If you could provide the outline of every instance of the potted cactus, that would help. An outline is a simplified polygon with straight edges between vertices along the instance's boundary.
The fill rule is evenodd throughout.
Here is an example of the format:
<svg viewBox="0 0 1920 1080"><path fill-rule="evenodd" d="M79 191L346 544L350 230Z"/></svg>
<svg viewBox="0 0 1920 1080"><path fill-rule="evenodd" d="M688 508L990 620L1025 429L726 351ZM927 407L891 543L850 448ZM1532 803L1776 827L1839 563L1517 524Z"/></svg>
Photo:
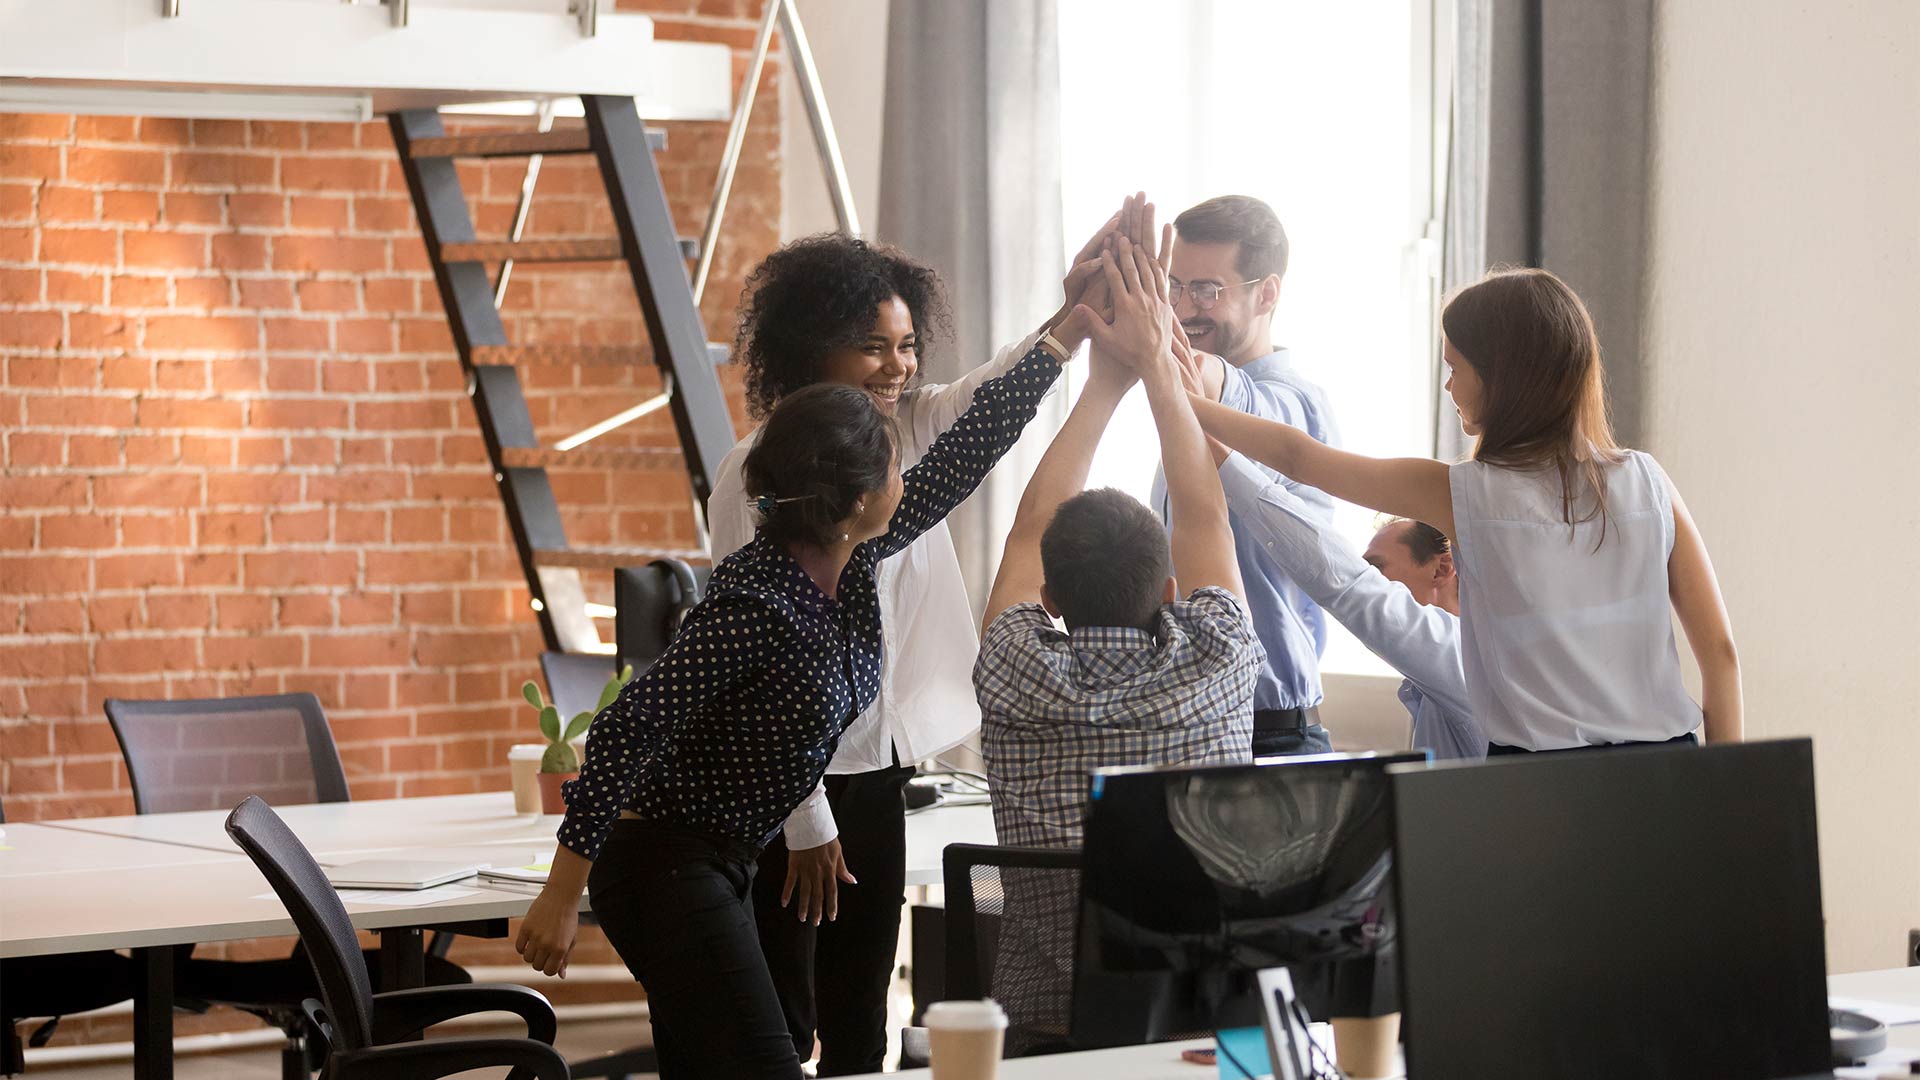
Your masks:
<svg viewBox="0 0 1920 1080"><path fill-rule="evenodd" d="M543 814L564 814L565 806L561 785L579 775L580 762L572 742L586 734L595 716L614 701L622 688L634 675L632 667L626 666L606 683L593 710L579 712L563 725L557 707L544 700L536 683L530 679L523 686L522 695L537 712L540 730L547 741L538 776Z"/></svg>

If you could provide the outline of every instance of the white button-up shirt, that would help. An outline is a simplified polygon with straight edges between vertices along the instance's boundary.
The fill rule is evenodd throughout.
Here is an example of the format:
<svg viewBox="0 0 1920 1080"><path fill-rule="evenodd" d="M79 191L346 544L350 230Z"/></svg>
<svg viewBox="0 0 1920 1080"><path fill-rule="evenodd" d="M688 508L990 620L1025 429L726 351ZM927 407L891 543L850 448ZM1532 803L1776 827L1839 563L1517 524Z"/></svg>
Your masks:
<svg viewBox="0 0 1920 1080"><path fill-rule="evenodd" d="M827 771L836 774L868 772L901 763L910 764L937 755L963 742L979 728L980 716L971 681L979 637L950 533L943 520L929 529L901 553L879 563L876 578L881 613L883 653L880 692L872 704L845 729ZM1003 348L994 359L951 384L924 386L902 395L897 412L902 470L914 465L971 404L975 388L1013 367L1038 341L1038 334ZM744 436L720 463L718 479L708 503L710 552L715 564L753 539L758 522L743 484L744 459L759 435L758 428ZM796 851L823 845L838 836L822 784L789 816L784 827L787 846Z"/></svg>
<svg viewBox="0 0 1920 1080"><path fill-rule="evenodd" d="M1463 669L1459 618L1439 607L1418 602L1404 586L1385 577L1332 533L1319 509L1292 493L1290 480L1272 481L1267 470L1234 452L1219 472L1235 521L1249 533L1261 556L1406 678L1398 693L1412 718L1412 746L1430 749L1437 759L1478 759L1486 757L1487 741L1474 717Z"/></svg>

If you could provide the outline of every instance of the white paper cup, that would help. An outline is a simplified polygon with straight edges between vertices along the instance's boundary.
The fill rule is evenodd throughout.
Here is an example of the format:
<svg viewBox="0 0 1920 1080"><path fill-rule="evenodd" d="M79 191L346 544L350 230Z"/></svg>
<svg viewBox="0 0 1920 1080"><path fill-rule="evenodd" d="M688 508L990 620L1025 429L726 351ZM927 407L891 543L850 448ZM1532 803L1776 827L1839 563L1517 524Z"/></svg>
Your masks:
<svg viewBox="0 0 1920 1080"><path fill-rule="evenodd" d="M924 1012L923 1023L929 1034L930 1063L934 1080L995 1080L1002 1054L1007 1020L1005 1013L993 1000L947 1001L934 1003Z"/></svg>
<svg viewBox="0 0 1920 1080"><path fill-rule="evenodd" d="M510 747L508 758L509 762L515 812L525 814L538 814L541 810L541 800L537 777L545 748L544 744L518 744Z"/></svg>

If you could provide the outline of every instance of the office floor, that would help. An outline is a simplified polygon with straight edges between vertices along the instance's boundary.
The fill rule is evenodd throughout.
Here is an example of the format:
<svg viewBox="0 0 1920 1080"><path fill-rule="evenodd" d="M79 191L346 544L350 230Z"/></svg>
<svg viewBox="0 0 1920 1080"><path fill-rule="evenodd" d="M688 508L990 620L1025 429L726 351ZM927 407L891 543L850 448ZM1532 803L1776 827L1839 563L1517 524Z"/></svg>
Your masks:
<svg viewBox="0 0 1920 1080"><path fill-rule="evenodd" d="M278 1080L280 1072L278 1047L276 1046L226 1052L183 1055L176 1059L175 1080ZM560 1025L556 1044L568 1059L581 1059L622 1049L647 1041L643 1021L626 1018L567 1023ZM125 1060L62 1067L34 1064L27 1075L42 1080L126 1080L131 1067ZM453 1033L461 1037L512 1036L514 1025L508 1023L493 1027L464 1027ZM505 1075L505 1069L476 1071L459 1074L463 1079L488 1080Z"/></svg>

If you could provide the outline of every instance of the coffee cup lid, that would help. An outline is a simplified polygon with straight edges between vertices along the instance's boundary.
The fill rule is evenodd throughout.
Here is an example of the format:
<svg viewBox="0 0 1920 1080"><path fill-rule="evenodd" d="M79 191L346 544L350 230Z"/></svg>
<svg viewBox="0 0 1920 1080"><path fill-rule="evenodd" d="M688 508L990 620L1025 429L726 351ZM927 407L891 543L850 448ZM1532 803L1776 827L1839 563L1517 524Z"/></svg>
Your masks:
<svg viewBox="0 0 1920 1080"><path fill-rule="evenodd" d="M1005 1028L1008 1022L1005 1012L992 998L974 1001L965 1000L936 1002L926 1009L923 1018L924 1025L929 1028L954 1029L984 1029Z"/></svg>
<svg viewBox="0 0 1920 1080"><path fill-rule="evenodd" d="M509 760L539 760L544 754L546 748L544 744L517 744L510 747L509 754Z"/></svg>

